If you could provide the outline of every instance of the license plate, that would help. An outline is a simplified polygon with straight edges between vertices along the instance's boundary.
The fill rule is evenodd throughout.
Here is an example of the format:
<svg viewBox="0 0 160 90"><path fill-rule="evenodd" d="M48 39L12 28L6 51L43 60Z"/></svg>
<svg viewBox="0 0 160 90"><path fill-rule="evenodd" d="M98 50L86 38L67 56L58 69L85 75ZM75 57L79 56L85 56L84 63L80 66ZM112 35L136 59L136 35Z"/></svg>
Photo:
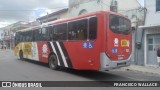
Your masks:
<svg viewBox="0 0 160 90"><path fill-rule="evenodd" d="M126 62L122 62L124 63L117 63L117 66L122 66L126 65Z"/></svg>

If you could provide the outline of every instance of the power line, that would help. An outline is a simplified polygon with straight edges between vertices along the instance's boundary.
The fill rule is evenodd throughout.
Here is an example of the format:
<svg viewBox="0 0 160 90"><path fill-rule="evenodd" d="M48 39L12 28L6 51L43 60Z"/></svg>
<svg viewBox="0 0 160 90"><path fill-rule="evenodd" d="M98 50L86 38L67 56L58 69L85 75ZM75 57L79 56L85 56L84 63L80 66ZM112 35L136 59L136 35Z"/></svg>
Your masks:
<svg viewBox="0 0 160 90"><path fill-rule="evenodd" d="M15 11L17 12L22 11L27 11L25 12L30 11L37 11L34 9L30 9L32 10L27 9L29 10L25 9L24 10L18 9L12 9L14 10L10 9L6 10L4 9L0 9L0 13L1 12L5 11L3 12L8 11L12 11L10 12ZM95 1L99 2L96 0L89 1L91 0L87 1L85 1L85 2L73 5L74 6L81 5L82 4L89 3ZM62 6L64 7L59 7L51 8L47 8L51 10L64 8L68 8L68 6ZM108 6L110 6L105 3L101 1L100 0L101 3L106 5Z"/></svg>
<svg viewBox="0 0 160 90"><path fill-rule="evenodd" d="M98 4L99 2L100 4L101 0L90 0L92 1L89 0L84 2L78 3L73 4L75 5L71 5L72 7L77 6L83 4L92 2L97 1Z"/></svg>

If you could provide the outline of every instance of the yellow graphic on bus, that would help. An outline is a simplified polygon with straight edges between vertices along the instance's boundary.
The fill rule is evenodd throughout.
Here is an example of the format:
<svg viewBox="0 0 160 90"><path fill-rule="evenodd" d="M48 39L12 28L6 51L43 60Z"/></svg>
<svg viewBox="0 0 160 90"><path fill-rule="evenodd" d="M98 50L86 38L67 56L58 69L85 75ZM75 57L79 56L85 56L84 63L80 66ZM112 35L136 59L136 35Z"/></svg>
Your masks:
<svg viewBox="0 0 160 90"><path fill-rule="evenodd" d="M19 56L20 49L21 50L22 50L24 57L25 58L33 57L33 56L32 52L33 54L32 49L32 42L28 42L24 43L20 43L14 48L15 56Z"/></svg>
<svg viewBox="0 0 160 90"><path fill-rule="evenodd" d="M32 43L30 42L26 42L28 43L24 43L23 50L23 51L25 58L28 58L30 55L32 58L33 53L32 55Z"/></svg>
<svg viewBox="0 0 160 90"><path fill-rule="evenodd" d="M121 46L123 47L127 47L128 45L128 40L121 40Z"/></svg>
<svg viewBox="0 0 160 90"><path fill-rule="evenodd" d="M15 56L19 56L19 51L22 50L22 43L20 43L17 45L16 46L14 49Z"/></svg>

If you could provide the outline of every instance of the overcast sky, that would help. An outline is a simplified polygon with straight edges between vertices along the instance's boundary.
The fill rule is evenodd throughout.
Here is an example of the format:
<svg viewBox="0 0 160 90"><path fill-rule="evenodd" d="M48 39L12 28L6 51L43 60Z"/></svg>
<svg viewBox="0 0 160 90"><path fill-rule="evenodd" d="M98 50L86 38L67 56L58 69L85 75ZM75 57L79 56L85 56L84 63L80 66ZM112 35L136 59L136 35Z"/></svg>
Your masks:
<svg viewBox="0 0 160 90"><path fill-rule="evenodd" d="M35 11L33 10L36 10L38 8L44 8L48 9L49 12L54 11L58 9L64 8L68 6L68 0L0 0L0 27L2 27L10 23L13 23L17 21L30 21L36 18Z"/></svg>
<svg viewBox="0 0 160 90"><path fill-rule="evenodd" d="M46 11L52 12L58 9L60 9L64 8L68 6L68 0L0 0L0 28L12 23L19 21L30 21L36 19L37 17L34 10L38 9L39 8L44 8L49 9ZM143 3L143 0L138 0L142 3Z"/></svg>

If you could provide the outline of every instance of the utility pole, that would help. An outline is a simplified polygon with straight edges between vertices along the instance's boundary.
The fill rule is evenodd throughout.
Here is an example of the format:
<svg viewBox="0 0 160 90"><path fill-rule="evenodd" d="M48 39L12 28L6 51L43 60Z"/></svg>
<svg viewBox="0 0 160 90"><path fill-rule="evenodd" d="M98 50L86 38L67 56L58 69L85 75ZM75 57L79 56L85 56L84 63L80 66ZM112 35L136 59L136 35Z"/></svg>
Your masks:
<svg viewBox="0 0 160 90"><path fill-rule="evenodd" d="M48 11L47 13L47 23L48 21Z"/></svg>
<svg viewBox="0 0 160 90"><path fill-rule="evenodd" d="M117 12L118 12L118 1L116 0L112 0L111 3L110 7L110 11Z"/></svg>
<svg viewBox="0 0 160 90"><path fill-rule="evenodd" d="M10 25L9 36L10 45L9 43L9 49L11 49L12 43L12 35L11 30L12 32L11 27Z"/></svg>

